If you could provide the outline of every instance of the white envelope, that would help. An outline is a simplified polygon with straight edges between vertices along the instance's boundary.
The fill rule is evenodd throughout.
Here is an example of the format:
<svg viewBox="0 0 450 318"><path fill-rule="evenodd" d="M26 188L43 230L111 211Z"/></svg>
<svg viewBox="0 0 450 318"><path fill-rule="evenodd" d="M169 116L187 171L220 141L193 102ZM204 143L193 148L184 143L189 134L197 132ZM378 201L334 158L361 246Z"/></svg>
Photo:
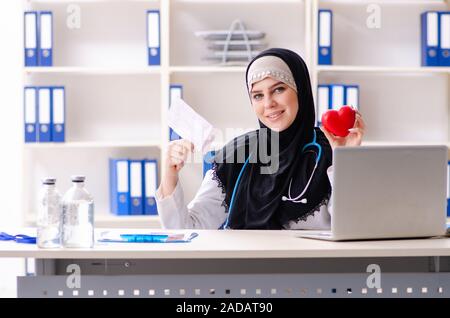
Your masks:
<svg viewBox="0 0 450 318"><path fill-rule="evenodd" d="M184 139L186 139L193 143L196 151L200 151L204 154L209 151L209 147L214 138L213 133L213 126L208 121L198 114L186 103L180 98L173 98L168 113L168 125L180 136Z"/></svg>

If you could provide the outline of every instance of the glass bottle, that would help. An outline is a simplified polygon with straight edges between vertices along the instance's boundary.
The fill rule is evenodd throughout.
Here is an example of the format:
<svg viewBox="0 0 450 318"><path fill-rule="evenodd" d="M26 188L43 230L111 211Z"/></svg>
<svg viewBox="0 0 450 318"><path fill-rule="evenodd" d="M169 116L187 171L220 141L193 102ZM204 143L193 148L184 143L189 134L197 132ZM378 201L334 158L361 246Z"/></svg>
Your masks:
<svg viewBox="0 0 450 318"><path fill-rule="evenodd" d="M92 248L94 245L94 202L93 198L85 188L85 176L72 176L72 186L65 194L63 198L63 219L62 242L63 247L74 248Z"/></svg>
<svg viewBox="0 0 450 318"><path fill-rule="evenodd" d="M62 213L61 196L56 187L56 178L44 178L42 181L42 186L39 195L39 204L37 220L37 246L41 248L57 248L61 246L61 229Z"/></svg>

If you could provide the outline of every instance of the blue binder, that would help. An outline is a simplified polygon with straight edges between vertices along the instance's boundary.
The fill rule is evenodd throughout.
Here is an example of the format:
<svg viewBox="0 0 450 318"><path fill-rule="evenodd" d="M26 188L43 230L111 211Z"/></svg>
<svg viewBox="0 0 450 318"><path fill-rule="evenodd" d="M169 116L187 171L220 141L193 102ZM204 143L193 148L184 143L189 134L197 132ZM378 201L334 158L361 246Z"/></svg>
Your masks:
<svg viewBox="0 0 450 318"><path fill-rule="evenodd" d="M448 161L447 178L447 216L450 217L450 161Z"/></svg>
<svg viewBox="0 0 450 318"><path fill-rule="evenodd" d="M48 11L41 11L39 17L39 35L40 33L39 40L40 43L39 48L39 66L52 66L52 58L53 54L52 50L53 46L53 17L52 12Z"/></svg>
<svg viewBox="0 0 450 318"><path fill-rule="evenodd" d="M24 126L25 132L24 134L25 138L25 142L36 142L37 140L37 91L37 87L24 87Z"/></svg>
<svg viewBox="0 0 450 318"><path fill-rule="evenodd" d="M439 12L429 11L421 14L421 47L422 51L421 58L421 62L422 66L438 66L439 64L438 58L439 40Z"/></svg>
<svg viewBox="0 0 450 318"><path fill-rule="evenodd" d="M445 12L439 12L439 38L440 36L439 44L440 44L438 52L438 61L440 66L450 66L450 11Z"/></svg>
<svg viewBox="0 0 450 318"><path fill-rule="evenodd" d="M330 95L331 93L330 100L330 108L336 110L340 110L338 109L345 105L345 86L340 84L334 84L330 85Z"/></svg>
<svg viewBox="0 0 450 318"><path fill-rule="evenodd" d="M318 65L331 65L332 63L332 10L319 10L318 23Z"/></svg>
<svg viewBox="0 0 450 318"><path fill-rule="evenodd" d="M24 13L24 56L25 66L38 66L38 22L37 17L38 15L36 11L28 11Z"/></svg>
<svg viewBox="0 0 450 318"><path fill-rule="evenodd" d="M183 89L182 85L178 84L171 84L169 90L169 108L171 104L173 99L176 98L183 98ZM181 138L173 129L169 127L169 139L170 141L174 140L181 139Z"/></svg>
<svg viewBox="0 0 450 318"><path fill-rule="evenodd" d="M147 10L147 35L148 57L148 65L161 65L160 58L161 53L160 50L160 14L159 10Z"/></svg>
<svg viewBox="0 0 450 318"><path fill-rule="evenodd" d="M53 108L52 112L53 116L52 127L52 142L65 142L65 87L52 87L52 98Z"/></svg>
<svg viewBox="0 0 450 318"><path fill-rule="evenodd" d="M129 178L129 163L127 159L109 159L110 181L110 206L111 212L117 215L128 215L130 206Z"/></svg>
<svg viewBox="0 0 450 318"><path fill-rule="evenodd" d="M39 142L48 142L52 141L51 131L52 119L52 100L51 87L38 87L38 128L39 126L38 138Z"/></svg>
<svg viewBox="0 0 450 318"><path fill-rule="evenodd" d="M215 151L210 151L206 153L203 158L203 177L204 177L207 171L211 169L212 169L212 165L215 154Z"/></svg>
<svg viewBox="0 0 450 318"><path fill-rule="evenodd" d="M130 160L129 163L130 167L129 180L130 186L129 184L130 194L130 215L142 215L144 210L143 209L143 199L142 201L143 193L143 175L142 160Z"/></svg>
<svg viewBox="0 0 450 318"><path fill-rule="evenodd" d="M316 121L318 125L320 125L322 116L325 112L331 108L330 97L331 97L330 90L330 86L328 85L318 85L317 92L317 109L316 113L317 115Z"/></svg>
<svg viewBox="0 0 450 318"><path fill-rule="evenodd" d="M143 160L144 178L144 194L145 198L144 207L144 215L157 215L157 207L155 198L156 196L156 192L158 180L157 173L158 169L156 160L145 159Z"/></svg>
<svg viewBox="0 0 450 318"><path fill-rule="evenodd" d="M359 109L359 86L357 85L344 85L345 89L344 94L345 105L353 106L354 108Z"/></svg>

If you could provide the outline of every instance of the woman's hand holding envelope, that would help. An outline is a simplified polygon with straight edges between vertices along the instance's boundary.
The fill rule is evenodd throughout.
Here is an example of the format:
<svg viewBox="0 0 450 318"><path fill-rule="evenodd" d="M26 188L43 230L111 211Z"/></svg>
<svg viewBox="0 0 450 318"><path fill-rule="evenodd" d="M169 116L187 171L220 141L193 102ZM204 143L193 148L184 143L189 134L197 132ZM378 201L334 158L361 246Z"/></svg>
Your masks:
<svg viewBox="0 0 450 318"><path fill-rule="evenodd" d="M160 190L163 197L172 194L177 184L179 171L182 169L188 157L189 153L193 152L194 146L190 141L183 139L175 140L170 142L167 150L166 157L163 168L163 173Z"/></svg>

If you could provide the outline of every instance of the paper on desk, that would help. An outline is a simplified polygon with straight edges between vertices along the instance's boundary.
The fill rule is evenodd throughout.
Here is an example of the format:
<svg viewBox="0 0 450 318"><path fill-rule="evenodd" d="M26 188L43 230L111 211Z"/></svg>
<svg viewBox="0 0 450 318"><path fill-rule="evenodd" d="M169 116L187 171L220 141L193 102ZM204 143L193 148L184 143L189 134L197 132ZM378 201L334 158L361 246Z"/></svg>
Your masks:
<svg viewBox="0 0 450 318"><path fill-rule="evenodd" d="M168 126L184 139L191 141L194 145L196 151L200 151L204 154L209 151L209 147L214 138L213 134L213 126L208 121L198 114L186 103L180 98L175 97L171 102L168 115Z"/></svg>
<svg viewBox="0 0 450 318"><path fill-rule="evenodd" d="M194 232L160 232L140 230L106 230L99 233L97 240L98 242L113 243L111 242L126 243L173 243L190 242L194 238L198 236L198 234ZM131 236L136 238L134 240L129 238ZM152 236L155 239L151 239Z"/></svg>

